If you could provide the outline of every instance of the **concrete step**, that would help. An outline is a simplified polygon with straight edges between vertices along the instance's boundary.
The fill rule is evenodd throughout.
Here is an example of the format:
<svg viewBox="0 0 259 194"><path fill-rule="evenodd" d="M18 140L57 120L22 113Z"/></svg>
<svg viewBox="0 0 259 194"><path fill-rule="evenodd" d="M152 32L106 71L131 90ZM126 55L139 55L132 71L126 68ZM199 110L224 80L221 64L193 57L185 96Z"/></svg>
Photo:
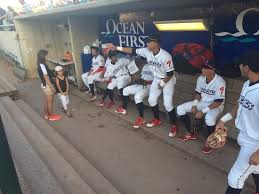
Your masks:
<svg viewBox="0 0 259 194"><path fill-rule="evenodd" d="M65 194L65 193L56 179L45 164L41 159L22 132L14 120L14 118L9 114L9 110L4 107L1 99L0 104L0 112L3 122L5 129L6 134L8 141L16 167L20 173L24 178L26 183L28 184L29 190L31 190L33 194L40 194L44 193L53 194ZM24 180L19 179L21 186L23 181Z"/></svg>
<svg viewBox="0 0 259 194"><path fill-rule="evenodd" d="M47 121L45 120L35 111L27 104L21 100L14 101L20 109L25 113L26 117L30 118L34 124L38 127L38 129L55 147L62 155L73 167L82 178L86 182L99 194L119 194L120 192L100 173L91 163L62 136L53 128L49 125Z"/></svg>
<svg viewBox="0 0 259 194"><path fill-rule="evenodd" d="M0 75L0 97L4 96L8 96L12 98L12 99L16 99L18 94L17 88L7 79L1 74Z"/></svg>
<svg viewBox="0 0 259 194"><path fill-rule="evenodd" d="M10 115L12 119L23 133L42 160L46 165L55 177L57 181L61 186L65 193L70 194L74 193L81 194L95 194L95 192L80 176L74 169L63 157L59 152L47 139L38 129L24 113L17 106L9 97L2 97L0 101Z"/></svg>

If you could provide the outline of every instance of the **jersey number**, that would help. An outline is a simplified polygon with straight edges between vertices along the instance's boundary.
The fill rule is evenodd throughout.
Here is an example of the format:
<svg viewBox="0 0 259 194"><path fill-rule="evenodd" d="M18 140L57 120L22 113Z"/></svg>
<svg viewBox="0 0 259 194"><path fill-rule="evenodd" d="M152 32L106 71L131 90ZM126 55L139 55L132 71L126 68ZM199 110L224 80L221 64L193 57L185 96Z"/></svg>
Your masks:
<svg viewBox="0 0 259 194"><path fill-rule="evenodd" d="M168 61L167 63L168 67L171 67L172 61Z"/></svg>
<svg viewBox="0 0 259 194"><path fill-rule="evenodd" d="M223 94L225 88L223 87L221 87L220 90L221 94Z"/></svg>

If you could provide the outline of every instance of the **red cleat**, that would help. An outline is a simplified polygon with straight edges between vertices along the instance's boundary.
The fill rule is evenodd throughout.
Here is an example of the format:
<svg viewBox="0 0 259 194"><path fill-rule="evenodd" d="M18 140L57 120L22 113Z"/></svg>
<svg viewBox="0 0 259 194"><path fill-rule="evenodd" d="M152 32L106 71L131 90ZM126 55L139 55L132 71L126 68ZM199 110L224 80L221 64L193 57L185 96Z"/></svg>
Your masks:
<svg viewBox="0 0 259 194"><path fill-rule="evenodd" d="M59 115L55 115L55 114L51 116L49 116L49 120L52 121L57 121L61 119L61 116Z"/></svg>
<svg viewBox="0 0 259 194"><path fill-rule="evenodd" d="M112 101L111 100L107 106L108 109L112 108L114 106L114 102Z"/></svg>
<svg viewBox="0 0 259 194"><path fill-rule="evenodd" d="M184 134L186 135L180 136L179 135L178 140L181 141L196 140L197 139L197 135L195 134L189 133Z"/></svg>
<svg viewBox="0 0 259 194"><path fill-rule="evenodd" d="M137 128L136 129L138 128L145 123L145 120L141 117L137 117L137 118L133 126L133 128Z"/></svg>
<svg viewBox="0 0 259 194"><path fill-rule="evenodd" d="M149 127L147 128L157 127L155 126L160 126L161 124L161 120L155 118L145 126Z"/></svg>
<svg viewBox="0 0 259 194"><path fill-rule="evenodd" d="M116 113L126 115L124 114L128 114L127 113L126 109L125 109L121 107L120 107L116 109L115 112Z"/></svg>
<svg viewBox="0 0 259 194"><path fill-rule="evenodd" d="M209 147L205 145L202 151L204 154L209 154L213 151L212 148Z"/></svg>
<svg viewBox="0 0 259 194"><path fill-rule="evenodd" d="M99 104L100 107L104 107L105 105L104 101L102 99Z"/></svg>
<svg viewBox="0 0 259 194"><path fill-rule="evenodd" d="M177 133L178 130L176 125L173 125L170 130L169 135L169 137L175 137Z"/></svg>

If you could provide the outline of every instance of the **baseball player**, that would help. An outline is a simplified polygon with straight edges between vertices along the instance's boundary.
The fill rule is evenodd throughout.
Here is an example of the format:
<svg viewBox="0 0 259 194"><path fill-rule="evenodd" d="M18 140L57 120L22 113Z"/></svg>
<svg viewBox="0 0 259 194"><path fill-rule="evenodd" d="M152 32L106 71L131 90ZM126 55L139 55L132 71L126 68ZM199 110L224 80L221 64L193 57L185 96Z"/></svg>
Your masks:
<svg viewBox="0 0 259 194"><path fill-rule="evenodd" d="M100 49L96 46L92 46L91 48L91 52L93 56L92 61L92 66L89 72L82 74L82 76L81 77L84 83L87 87L91 93L92 97L91 97L90 101L94 101L97 99L95 94L95 90L94 81L101 81L101 80L100 76L103 70L104 64L104 59L102 55L100 55L99 50Z"/></svg>
<svg viewBox="0 0 259 194"><path fill-rule="evenodd" d="M223 110L225 97L226 83L223 78L215 73L215 67L213 61L207 61L204 65L202 69L202 75L198 78L196 88L196 95L194 101L191 101L178 106L177 109L177 113L180 118L184 124L188 132L184 135L177 138L180 141L197 140L197 134L198 130L202 127L203 122L203 118L205 118L205 121L209 135L214 132L215 127L217 118ZM192 129L191 126L190 118L186 113L194 113L194 126ZM212 149L205 145L203 149L203 153L207 154L211 153ZM172 136L170 132L169 134L170 138Z"/></svg>
<svg viewBox="0 0 259 194"><path fill-rule="evenodd" d="M104 107L105 106L104 101L107 96L109 96L110 100L110 101L107 106L107 108L111 108L114 104L113 95L113 90L117 87L121 96L123 96L123 88L127 86L127 85L131 83L131 78L130 74L135 74L138 70L138 68L134 62L135 61L131 62L129 59L123 58L118 58L117 56L117 52L115 51L110 51L108 54L109 59L107 59L106 64L106 71L109 77L108 79L106 78L108 85L104 95L99 105L100 107Z"/></svg>
<svg viewBox="0 0 259 194"><path fill-rule="evenodd" d="M226 194L240 194L246 180L251 173L253 177L256 185L256 193L254 194L259 194L259 127L259 62L259 51L250 51L244 55L241 59L240 64L241 75L246 77L249 79L244 84L236 107L234 107L231 113L227 113L226 115L222 117L216 127L216 130L219 130L225 127L225 123L231 120L236 116L235 124L239 132L237 141L241 148L238 157L229 173L228 178L228 183L229 187L227 189Z"/></svg>
<svg viewBox="0 0 259 194"><path fill-rule="evenodd" d="M153 77L154 77L149 64L145 64L147 65L144 65L142 70L141 73L141 77L139 80L135 80L133 85L128 86L123 89L123 105L116 110L115 111L116 113L123 114L123 115L127 113L126 109L129 101L129 97L130 95L134 95L135 104L136 104L139 114L139 116L137 117L133 126L134 128L138 128L143 124L145 123L144 116L144 108L143 99L144 99L149 95L150 87L152 83Z"/></svg>
<svg viewBox="0 0 259 194"><path fill-rule="evenodd" d="M154 35L149 37L147 41L147 47L145 48L134 49L134 48L117 47L113 45L111 49L116 49L116 50L131 54L136 54L147 59L147 61L154 76L154 79L152 83L150 88L150 92L148 100L151 107L154 115L154 119L147 124L147 127L153 127L161 125L161 121L159 115L158 99L163 91L163 96L164 104L165 108L169 115L170 121L172 125L170 131L175 134L177 130L176 123L176 113L172 103L173 101L174 87L176 83L176 78L174 74L174 67L171 55L166 51L160 47L160 40L159 36Z"/></svg>

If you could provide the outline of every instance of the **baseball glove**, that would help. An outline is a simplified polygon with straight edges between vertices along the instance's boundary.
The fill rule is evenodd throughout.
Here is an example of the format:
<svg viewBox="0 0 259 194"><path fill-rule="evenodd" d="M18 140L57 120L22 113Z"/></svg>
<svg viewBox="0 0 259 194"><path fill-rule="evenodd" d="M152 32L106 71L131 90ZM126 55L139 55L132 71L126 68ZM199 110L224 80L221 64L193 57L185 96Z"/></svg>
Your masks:
<svg viewBox="0 0 259 194"><path fill-rule="evenodd" d="M224 129L220 129L211 134L207 139L206 144L208 146L211 148L215 148L214 149L223 147L225 144L227 140L227 130L225 127Z"/></svg>

